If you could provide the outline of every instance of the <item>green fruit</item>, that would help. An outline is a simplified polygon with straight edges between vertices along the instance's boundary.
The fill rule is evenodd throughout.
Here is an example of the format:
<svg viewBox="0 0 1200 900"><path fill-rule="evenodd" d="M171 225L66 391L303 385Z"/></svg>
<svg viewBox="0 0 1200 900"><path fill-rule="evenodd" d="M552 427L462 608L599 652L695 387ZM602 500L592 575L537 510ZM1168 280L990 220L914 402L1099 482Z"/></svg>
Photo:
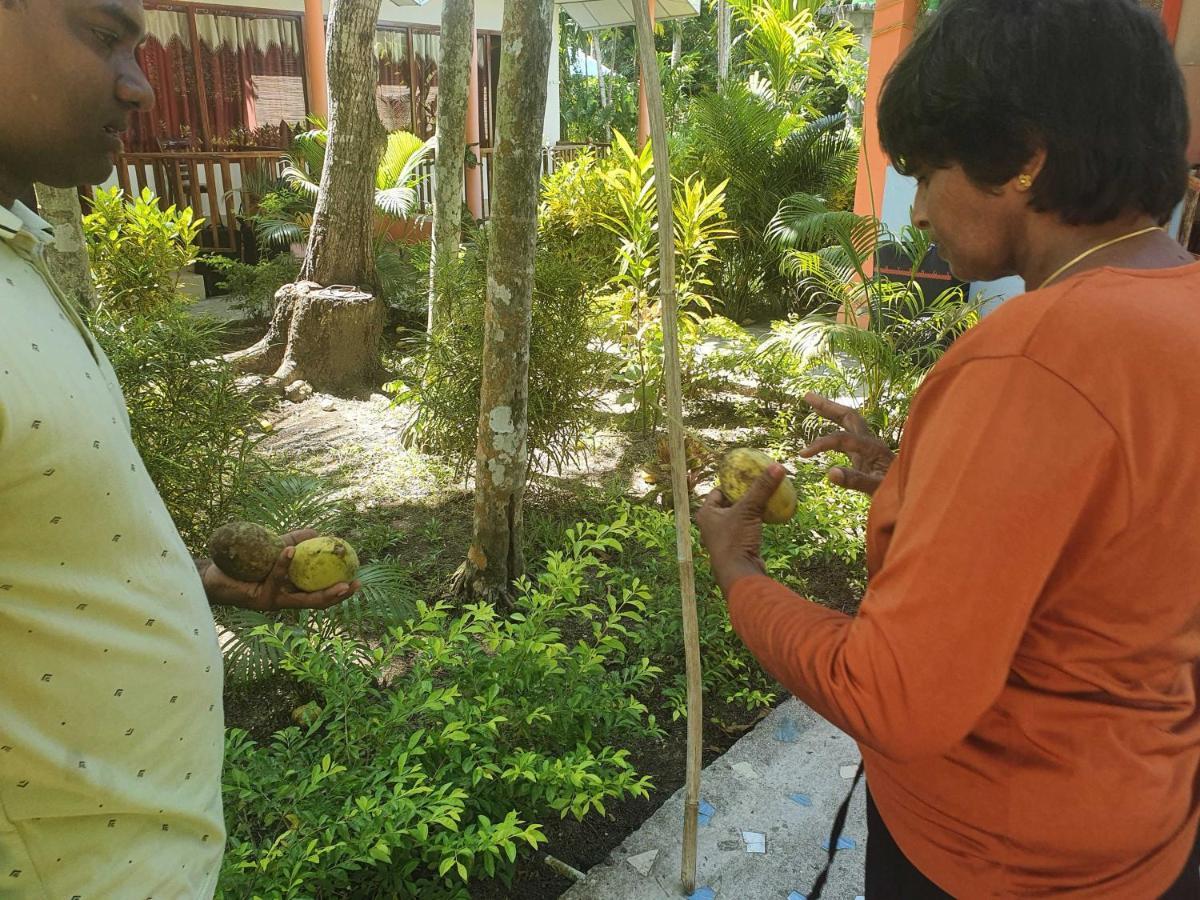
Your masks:
<svg viewBox="0 0 1200 900"><path fill-rule="evenodd" d="M284 548L283 540L271 530L249 522L235 521L222 526L215 531L209 540L209 552L213 561L222 572L234 579L247 582L261 582L269 575Z"/></svg>
<svg viewBox="0 0 1200 900"><path fill-rule="evenodd" d="M354 578L359 564L355 550L345 541L335 537L317 537L302 542L296 546L289 570L289 578L296 587L305 592L321 591L342 582L350 583Z"/></svg>
<svg viewBox="0 0 1200 900"><path fill-rule="evenodd" d="M761 451L747 448L735 448L722 459L718 469L718 486L729 502L737 502L774 461L769 455ZM797 497L795 489L790 479L785 478L772 495L764 509L763 522L771 524L779 524L789 521L795 514L797 507Z"/></svg>
<svg viewBox="0 0 1200 900"><path fill-rule="evenodd" d="M313 701L294 708L291 715L292 720L298 725L305 727L309 727L316 722L322 711L322 707L317 702Z"/></svg>

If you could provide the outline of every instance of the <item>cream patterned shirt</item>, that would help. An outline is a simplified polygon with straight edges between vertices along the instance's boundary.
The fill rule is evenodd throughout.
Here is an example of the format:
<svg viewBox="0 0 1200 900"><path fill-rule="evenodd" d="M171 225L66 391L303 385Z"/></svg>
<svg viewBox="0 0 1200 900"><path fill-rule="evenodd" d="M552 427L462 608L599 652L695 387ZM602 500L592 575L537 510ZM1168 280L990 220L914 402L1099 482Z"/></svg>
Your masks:
<svg viewBox="0 0 1200 900"><path fill-rule="evenodd" d="M124 402L112 368L72 308L50 284L41 253L51 234L46 223L20 204L0 209L0 898L71 900L178 900L213 896L225 839L220 794L223 730L221 658L205 594L189 555L131 440Z"/></svg>

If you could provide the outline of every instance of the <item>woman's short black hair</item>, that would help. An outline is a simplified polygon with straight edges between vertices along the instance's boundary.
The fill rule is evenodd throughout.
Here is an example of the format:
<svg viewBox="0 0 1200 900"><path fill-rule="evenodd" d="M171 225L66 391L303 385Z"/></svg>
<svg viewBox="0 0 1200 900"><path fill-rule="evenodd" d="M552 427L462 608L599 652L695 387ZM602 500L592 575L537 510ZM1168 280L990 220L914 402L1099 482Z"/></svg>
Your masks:
<svg viewBox="0 0 1200 900"><path fill-rule="evenodd" d="M1058 213L1068 225L1101 224L1129 211L1141 211L1165 223L1186 192L1188 117L1181 75L1159 20L1132 0L948 0L887 77L878 110L882 144L896 166L907 174L958 163L975 183L996 188L1018 175L1038 148L1045 148L1047 159L1031 193L1034 209Z"/></svg>

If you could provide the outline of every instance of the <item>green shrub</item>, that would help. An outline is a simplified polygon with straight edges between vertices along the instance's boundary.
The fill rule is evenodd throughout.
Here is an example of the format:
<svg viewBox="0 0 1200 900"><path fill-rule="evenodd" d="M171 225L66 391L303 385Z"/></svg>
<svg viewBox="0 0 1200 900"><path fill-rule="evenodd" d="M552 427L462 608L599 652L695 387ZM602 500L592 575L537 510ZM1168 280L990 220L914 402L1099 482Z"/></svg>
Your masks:
<svg viewBox="0 0 1200 900"><path fill-rule="evenodd" d="M581 264L594 270L597 281L605 281L615 273L618 241L606 223L619 213L619 204L607 181L614 164L610 159L600 159L592 150L583 150L573 159L559 165L555 171L543 179L541 205L539 211L539 244L569 247Z"/></svg>
<svg viewBox="0 0 1200 900"><path fill-rule="evenodd" d="M300 270L300 261L287 252L270 257L253 266L224 256L211 256L206 258L206 262L224 275L218 286L228 297L233 306L243 311L249 319L263 321L270 318L274 308L274 297L280 287L295 280Z"/></svg>
<svg viewBox="0 0 1200 900"><path fill-rule="evenodd" d="M219 356L220 326L191 316L181 301L158 303L152 315L118 315L109 307L92 316L91 327L113 366L124 391L131 420L133 439L188 548L200 554L211 531L230 518L251 476L252 451L259 439L258 414L254 400L235 389L236 374Z"/></svg>
<svg viewBox="0 0 1200 900"><path fill-rule="evenodd" d="M621 361L615 377L622 388L621 402L632 404L634 422L647 435L657 427L663 393L663 330L659 286L659 242L656 194L651 145L637 151L618 133L614 135L613 163L606 175L606 184L616 204L616 213L606 217L606 225L618 239L618 271L610 280L605 300L609 321L608 337L616 346ZM710 311L710 272L717 258L718 242L731 237L724 209L724 182L709 189L701 179L689 178L675 182L672 196L676 269L675 288L680 312L677 322L683 379L690 381L701 315Z"/></svg>
<svg viewBox="0 0 1200 900"><path fill-rule="evenodd" d="M539 247L536 259L528 382L537 387L529 395L527 440L530 453L559 468L580 453L581 441L594 420L596 404L604 390L613 363L594 341L600 330L597 303L589 269L577 262L563 244ZM454 298L453 325L445 335L429 341L423 333L413 337L421 344L411 356L400 380L388 386L399 402L415 404L415 417L405 436L409 444L447 455L459 471L469 470L475 459L479 416L486 279L487 231L480 229L468 234L462 254L442 273L441 288Z"/></svg>
<svg viewBox="0 0 1200 900"><path fill-rule="evenodd" d="M637 650L665 669L665 694L673 708L673 716L680 717L686 710L686 681L679 652L683 642L675 553L674 514L651 507L622 501L608 511L614 534L622 543L621 568L616 578L651 587L646 611L656 628L637 631ZM771 576L814 600L826 599L810 593L806 572L815 566L831 571L845 571L852 579L862 566L868 499L833 486L807 469L796 478L800 501L796 517L788 523L764 529L762 554ZM705 553L696 536L694 546L704 696L750 710L772 706L777 700L777 685L750 654L732 629L726 604L714 583Z"/></svg>
<svg viewBox="0 0 1200 900"><path fill-rule="evenodd" d="M782 251L767 232L783 200L797 191L823 196L836 208L852 202L858 158L858 139L840 115L811 120L797 118L783 106L755 93L741 83L729 82L719 91L700 97L692 104L686 144L680 164L712 183L727 179L726 208L737 239L724 243L720 249L721 265L715 269L713 296L723 314L737 322L764 321L807 310L796 288L798 279L780 269Z"/></svg>
<svg viewBox="0 0 1200 900"><path fill-rule="evenodd" d="M377 239L376 244L376 264L383 298L393 313L394 318L412 327L423 328L427 320L430 260L430 243L426 241L413 244Z"/></svg>
<svg viewBox="0 0 1200 900"><path fill-rule="evenodd" d="M420 606L416 617L370 644L340 636L327 638L277 625L260 629L264 640L276 646L283 667L315 697L321 712L305 727L289 727L261 746L235 728L228 734L223 796L230 838L219 890L220 897L465 897L467 880L478 875L510 874L519 849L545 841L537 821L547 815L584 817L623 797L648 795L649 780L635 773L619 743L661 734L637 696L651 685L659 671L632 648L631 632L643 630L646 588L606 587L619 541L602 525L570 529L564 549L550 556L536 582L521 583L516 615L506 618L484 603L454 613L447 605Z"/></svg>
<svg viewBox="0 0 1200 900"><path fill-rule="evenodd" d="M195 242L203 220L195 218L190 208L177 209L174 205L164 208L147 187L138 198L129 199L118 187L109 190L97 189L91 202L92 211L83 218L84 232L101 309L121 314L149 314L175 301L178 296L178 278L180 271L196 261L197 254Z"/></svg>

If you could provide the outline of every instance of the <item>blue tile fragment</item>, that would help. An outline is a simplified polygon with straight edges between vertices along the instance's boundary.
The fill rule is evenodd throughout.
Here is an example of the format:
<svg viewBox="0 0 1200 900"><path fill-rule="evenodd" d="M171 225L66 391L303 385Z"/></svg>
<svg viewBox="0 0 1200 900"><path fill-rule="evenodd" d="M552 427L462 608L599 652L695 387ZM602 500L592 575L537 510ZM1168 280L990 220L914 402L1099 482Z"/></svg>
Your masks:
<svg viewBox="0 0 1200 900"><path fill-rule="evenodd" d="M698 808L698 823L701 827L709 825L712 817L717 810L708 801L700 800Z"/></svg>
<svg viewBox="0 0 1200 900"><path fill-rule="evenodd" d="M800 893L796 891L793 891L788 894L787 900L807 900L807 896Z"/></svg>
<svg viewBox="0 0 1200 900"><path fill-rule="evenodd" d="M800 739L801 733L795 720L789 718L781 721L775 729L775 739L781 742L788 743L797 743Z"/></svg>
<svg viewBox="0 0 1200 900"><path fill-rule="evenodd" d="M699 888L689 896L688 900L715 900L715 893L712 888L705 886Z"/></svg>
<svg viewBox="0 0 1200 900"><path fill-rule="evenodd" d="M838 837L836 850L853 850L857 848L857 843L853 838L843 837ZM822 849L829 850L830 846L828 838L825 838L822 843Z"/></svg>
<svg viewBox="0 0 1200 900"><path fill-rule="evenodd" d="M813 804L811 797L809 795L801 793L796 793L789 795L789 799L796 804L803 807L811 807Z"/></svg>

